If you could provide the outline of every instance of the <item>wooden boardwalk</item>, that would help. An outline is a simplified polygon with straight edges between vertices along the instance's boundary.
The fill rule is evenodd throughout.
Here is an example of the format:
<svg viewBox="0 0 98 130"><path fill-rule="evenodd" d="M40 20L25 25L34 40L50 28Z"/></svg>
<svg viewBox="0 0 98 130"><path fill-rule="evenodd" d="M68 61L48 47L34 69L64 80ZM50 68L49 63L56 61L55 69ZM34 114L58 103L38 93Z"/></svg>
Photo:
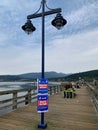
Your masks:
<svg viewBox="0 0 98 130"><path fill-rule="evenodd" d="M45 122L47 122L48 127L45 129L50 130L98 130L98 117L89 95L87 88L84 86L81 88L76 90L77 95L75 98L71 99L64 99L63 96L63 92L59 94L53 95L49 97L49 112L45 113ZM40 114L37 113L36 108L36 103L31 103L31 104L23 108L20 108L12 112L7 114L0 117L0 130L38 130L37 126L40 121Z"/></svg>

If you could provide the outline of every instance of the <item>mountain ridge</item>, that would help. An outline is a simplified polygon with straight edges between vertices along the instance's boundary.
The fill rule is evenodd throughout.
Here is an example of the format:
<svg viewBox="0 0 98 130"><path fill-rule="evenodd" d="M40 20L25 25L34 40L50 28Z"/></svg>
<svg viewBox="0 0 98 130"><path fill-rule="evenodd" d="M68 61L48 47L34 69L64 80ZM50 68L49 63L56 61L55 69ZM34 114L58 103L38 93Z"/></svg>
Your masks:
<svg viewBox="0 0 98 130"><path fill-rule="evenodd" d="M35 73L37 72L32 73L31 71L31 73L27 73L16 75L0 75L0 81L26 81L35 79L40 78L41 78L41 73L39 72ZM54 71L49 71L51 72L45 72L45 78L58 78L65 77L69 74L59 73L58 73Z"/></svg>
<svg viewBox="0 0 98 130"><path fill-rule="evenodd" d="M69 74L54 72L56 71L45 72L45 78L56 80L60 79L61 81L65 81L63 80L68 81L75 81L79 79L79 77L84 78L86 81L86 79L89 80L94 79L98 80L98 70L96 69L97 70L92 70L83 72L75 73L69 73ZM39 72L35 73L34 71L34 73L30 72L32 73L27 73L16 75L0 75L0 80L1 82L12 81L32 81L38 79L36 78L41 78L41 73Z"/></svg>
<svg viewBox="0 0 98 130"><path fill-rule="evenodd" d="M45 72L45 77L47 78L51 78L64 77L68 75L68 74L61 73L60 71L60 73L53 71L49 71L51 72ZM41 78L41 73L39 72L35 73L37 72L33 73L27 73L21 74L18 76L25 78L32 78L30 77L35 78Z"/></svg>
<svg viewBox="0 0 98 130"><path fill-rule="evenodd" d="M65 77L64 79L70 81L78 80L79 78L79 77L89 81L90 80L94 80L94 79L98 80L98 69L94 70L91 70L83 72L75 73Z"/></svg>

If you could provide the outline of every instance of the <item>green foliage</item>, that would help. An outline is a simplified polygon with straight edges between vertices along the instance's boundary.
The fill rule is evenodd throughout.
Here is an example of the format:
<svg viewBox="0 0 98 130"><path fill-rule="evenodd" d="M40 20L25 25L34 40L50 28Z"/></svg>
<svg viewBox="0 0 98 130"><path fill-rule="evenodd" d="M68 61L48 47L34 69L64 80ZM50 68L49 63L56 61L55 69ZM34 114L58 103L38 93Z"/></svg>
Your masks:
<svg viewBox="0 0 98 130"><path fill-rule="evenodd" d="M82 77L80 78L88 81L92 81L94 79L98 80L98 70L93 70L91 71L83 72L70 75L70 76L65 77L65 80L70 81L75 81L79 80L79 77Z"/></svg>
<svg viewBox="0 0 98 130"><path fill-rule="evenodd" d="M79 78L80 76L82 80L83 79L87 81L92 81L94 79L98 80L98 70L94 70L90 71L78 73L68 75L64 74L66 75L59 74L55 72L54 74L53 71L51 77L50 74L52 73L47 73L47 76L50 81L60 81L58 82L63 81L75 81L79 80ZM4 81L2 82L7 81L32 81L37 79L38 74L37 76L37 74L36 72L37 77L36 75L36 77L32 76L32 73L31 75L30 73L28 78L28 74L18 75L1 75L0 77L0 81ZM60 76L62 77L59 77Z"/></svg>
<svg viewBox="0 0 98 130"><path fill-rule="evenodd" d="M91 70L93 71L89 71L78 73L73 74L60 78L61 77L57 78L52 78L51 81L78 81L80 76L81 79L83 79L87 81L91 81L90 82L94 80L92 79L94 79L98 80L98 70Z"/></svg>

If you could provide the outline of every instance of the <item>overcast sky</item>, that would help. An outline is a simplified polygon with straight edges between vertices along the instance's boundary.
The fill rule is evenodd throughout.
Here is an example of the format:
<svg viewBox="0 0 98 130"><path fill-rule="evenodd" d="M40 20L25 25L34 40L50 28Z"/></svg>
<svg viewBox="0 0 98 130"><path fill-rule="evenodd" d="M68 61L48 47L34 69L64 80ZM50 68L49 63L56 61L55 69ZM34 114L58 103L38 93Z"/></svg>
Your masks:
<svg viewBox="0 0 98 130"><path fill-rule="evenodd" d="M73 73L86 71L91 70L98 69L98 0L46 0L48 7L53 9L58 8L62 8L62 15L67 21L67 25L62 28L61 30L57 30L56 28L51 25L51 21L55 18L56 14L50 15L45 18L45 71L53 71L67 73ZM3 0L0 4L0 74L18 74L32 72L41 72L41 18L33 19L32 22L35 27L36 27L36 31L29 35L28 35L20 28L26 21L27 15L35 13L40 7L41 0Z"/></svg>

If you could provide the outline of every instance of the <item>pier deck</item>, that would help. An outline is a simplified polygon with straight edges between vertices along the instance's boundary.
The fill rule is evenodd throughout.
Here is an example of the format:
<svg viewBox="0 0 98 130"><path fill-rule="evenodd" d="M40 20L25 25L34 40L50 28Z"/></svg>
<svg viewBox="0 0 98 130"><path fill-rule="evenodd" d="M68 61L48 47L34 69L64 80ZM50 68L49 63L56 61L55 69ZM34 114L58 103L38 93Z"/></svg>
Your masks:
<svg viewBox="0 0 98 130"><path fill-rule="evenodd" d="M79 89L76 90L77 95L75 98L71 99L64 99L63 96L63 92L62 92L59 94L53 95L49 97L49 112L45 113L45 122L47 122L48 127L45 129L50 130L98 130L98 116L96 111L94 107L88 92L87 88L84 86ZM27 106L23 108L19 108L16 110L10 113L0 116L0 130L38 130L37 126L40 121L40 114L37 113L36 108L36 103L32 103Z"/></svg>

